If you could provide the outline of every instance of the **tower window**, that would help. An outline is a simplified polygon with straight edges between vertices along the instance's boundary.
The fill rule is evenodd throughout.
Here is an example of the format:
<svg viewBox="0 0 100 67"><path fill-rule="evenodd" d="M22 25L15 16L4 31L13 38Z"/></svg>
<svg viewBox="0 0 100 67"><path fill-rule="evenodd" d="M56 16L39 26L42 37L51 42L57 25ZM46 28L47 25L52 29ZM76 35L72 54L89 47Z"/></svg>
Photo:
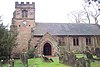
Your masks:
<svg viewBox="0 0 100 67"><path fill-rule="evenodd" d="M21 26L20 24L19 27Z"/></svg>
<svg viewBox="0 0 100 67"><path fill-rule="evenodd" d="M28 15L28 11L26 10L22 10L22 18L26 18Z"/></svg>
<svg viewBox="0 0 100 67"><path fill-rule="evenodd" d="M91 37L86 37L86 45L91 45Z"/></svg>
<svg viewBox="0 0 100 67"><path fill-rule="evenodd" d="M79 40L76 36L74 39L73 37L73 45L75 46L79 46Z"/></svg>

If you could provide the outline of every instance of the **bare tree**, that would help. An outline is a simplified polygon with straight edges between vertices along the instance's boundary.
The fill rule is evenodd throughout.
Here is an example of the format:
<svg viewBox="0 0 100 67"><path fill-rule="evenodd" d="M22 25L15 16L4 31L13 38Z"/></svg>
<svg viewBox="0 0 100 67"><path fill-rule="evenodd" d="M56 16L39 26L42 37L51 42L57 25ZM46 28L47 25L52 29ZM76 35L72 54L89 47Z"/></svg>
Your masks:
<svg viewBox="0 0 100 67"><path fill-rule="evenodd" d="M69 20L74 23L86 23L87 20L85 16L86 15L84 11L82 10L77 10L79 11L74 11L67 15Z"/></svg>
<svg viewBox="0 0 100 67"><path fill-rule="evenodd" d="M87 15L87 17L89 21L89 24L92 20L93 22L94 20L95 24L98 24L100 20L99 18L100 16L100 0L84 0L85 2L83 5L85 11Z"/></svg>
<svg viewBox="0 0 100 67"><path fill-rule="evenodd" d="M2 22L2 16L0 16L0 22Z"/></svg>
<svg viewBox="0 0 100 67"><path fill-rule="evenodd" d="M82 10L74 11L69 14L68 15L69 20L74 23L90 23L88 24L93 23L98 24L100 21L100 0L84 0L84 3L82 4L83 8Z"/></svg>

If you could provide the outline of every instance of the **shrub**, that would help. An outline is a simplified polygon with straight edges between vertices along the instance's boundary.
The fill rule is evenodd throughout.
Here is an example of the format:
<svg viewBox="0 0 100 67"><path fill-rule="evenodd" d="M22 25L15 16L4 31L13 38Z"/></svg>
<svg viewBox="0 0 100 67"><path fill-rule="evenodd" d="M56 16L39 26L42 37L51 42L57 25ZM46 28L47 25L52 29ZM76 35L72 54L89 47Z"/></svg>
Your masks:
<svg viewBox="0 0 100 67"><path fill-rule="evenodd" d="M34 51L36 50L34 48L30 48L32 49L29 49L27 53L28 57L29 58L33 58L35 55Z"/></svg>
<svg viewBox="0 0 100 67"><path fill-rule="evenodd" d="M12 56L14 59L19 59L21 54L20 52L16 52L18 53L13 53Z"/></svg>

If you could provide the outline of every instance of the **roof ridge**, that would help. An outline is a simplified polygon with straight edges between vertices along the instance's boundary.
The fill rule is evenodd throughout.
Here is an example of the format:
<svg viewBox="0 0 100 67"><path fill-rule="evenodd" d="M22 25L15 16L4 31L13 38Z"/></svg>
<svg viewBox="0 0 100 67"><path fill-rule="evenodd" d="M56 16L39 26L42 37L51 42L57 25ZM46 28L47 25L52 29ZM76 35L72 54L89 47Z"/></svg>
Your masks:
<svg viewBox="0 0 100 67"><path fill-rule="evenodd" d="M42 22L40 23L41 22L36 22L36 24L80 24L91 25L97 25L99 24L94 24L82 23L55 23L57 22L53 23L47 23L49 22L45 23L47 22L43 23Z"/></svg>

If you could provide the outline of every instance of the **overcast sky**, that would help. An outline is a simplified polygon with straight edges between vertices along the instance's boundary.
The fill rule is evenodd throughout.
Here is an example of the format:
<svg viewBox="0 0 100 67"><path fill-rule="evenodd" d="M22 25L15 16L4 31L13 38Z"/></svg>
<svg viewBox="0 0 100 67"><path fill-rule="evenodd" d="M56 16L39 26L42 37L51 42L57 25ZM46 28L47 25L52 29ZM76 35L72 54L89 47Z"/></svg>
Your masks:
<svg viewBox="0 0 100 67"><path fill-rule="evenodd" d="M69 21L67 19L67 14L71 12L72 11L76 11L82 8L82 4L83 0L1 0L0 3L0 15L2 15L3 21L5 25L9 24L10 25L12 21L13 11L14 13L15 7L15 2L35 2L36 12L35 10L36 15L35 19L37 19L34 21L39 22L48 22L55 23L53 22L58 23L68 23Z"/></svg>

